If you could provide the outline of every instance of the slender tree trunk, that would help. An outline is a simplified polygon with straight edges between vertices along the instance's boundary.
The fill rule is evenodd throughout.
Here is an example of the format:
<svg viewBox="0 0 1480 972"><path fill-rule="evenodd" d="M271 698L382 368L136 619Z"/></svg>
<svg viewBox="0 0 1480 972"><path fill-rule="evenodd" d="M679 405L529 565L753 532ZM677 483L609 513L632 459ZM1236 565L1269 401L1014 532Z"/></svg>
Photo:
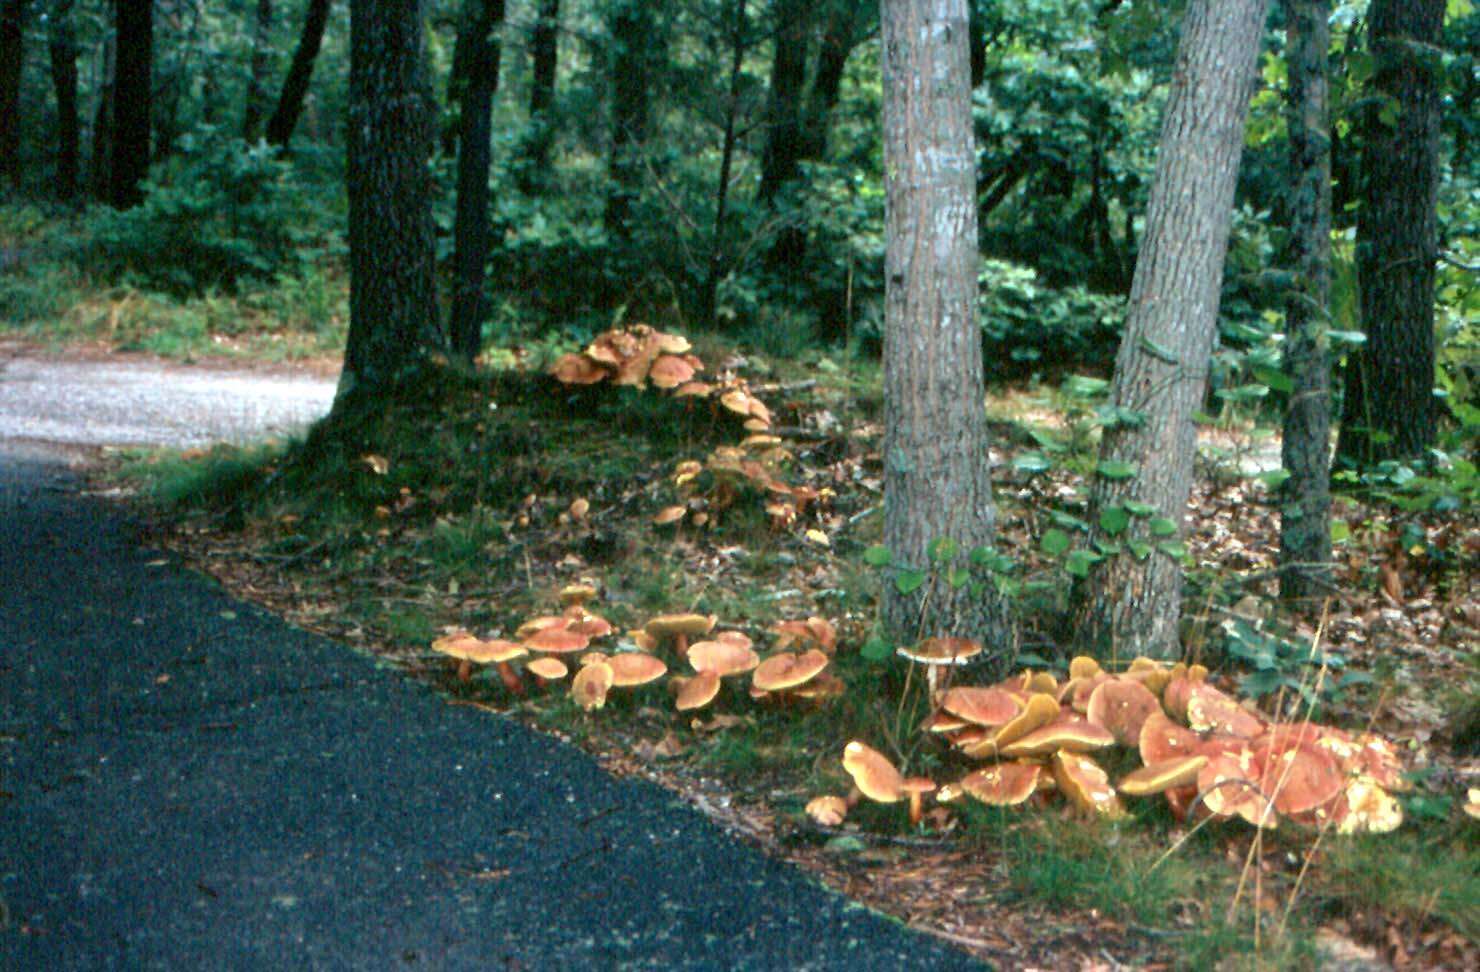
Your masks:
<svg viewBox="0 0 1480 972"><path fill-rule="evenodd" d="M114 36L110 34L104 41L100 53L100 69L101 77L98 84L98 98L93 117L90 169L90 192L96 199L107 201L111 179L112 118L116 72L116 45Z"/></svg>
<svg viewBox="0 0 1480 972"><path fill-rule="evenodd" d="M810 2L806 0L773 0L773 15L775 23L774 52L766 114L765 138L761 163L761 177L756 200L768 204L774 202L782 187L798 177L803 144L802 131L803 92L805 81Z"/></svg>
<svg viewBox="0 0 1480 972"><path fill-rule="evenodd" d="M267 124L266 137L268 143L278 148L285 148L292 136L302 112L331 9L331 0L309 0L303 31L297 46L274 112Z"/></svg>
<svg viewBox="0 0 1480 972"><path fill-rule="evenodd" d="M267 76L270 69L272 53L272 39L271 34L273 10L272 0L256 0L252 51L249 64L249 75L242 129L244 139L252 143L258 137L268 100L267 86Z"/></svg>
<svg viewBox="0 0 1480 972"><path fill-rule="evenodd" d="M1363 121L1365 144L1361 163L1356 259L1366 344L1348 357L1338 457L1361 465L1385 459L1418 457L1436 441L1438 408L1433 393L1435 363L1434 301L1437 248L1437 200L1441 104L1439 47L1445 11L1445 0L1373 0L1368 16L1370 49L1377 65L1370 83L1370 106Z"/></svg>
<svg viewBox="0 0 1480 972"><path fill-rule="evenodd" d="M915 569L929 568L931 543L948 537L960 547L961 564L969 550L993 543L996 513L991 494L980 331L976 320L977 260L974 141L970 105L966 0L883 0L882 13L884 166L886 195L884 541L899 566ZM1006 610L994 589L971 591L971 585L953 586L942 577L905 594L897 584L886 584L883 601L884 626L897 643L909 643L922 636L949 635L978 638L1001 657L1013 650Z"/></svg>
<svg viewBox="0 0 1480 972"><path fill-rule="evenodd" d="M641 153L647 134L649 106L650 59L647 48L651 44L654 24L651 7L643 0L616 0L610 30L612 50L611 69L612 97L610 151L608 167L610 182L603 223L609 235L618 240L630 238L631 206L639 194L641 182Z"/></svg>
<svg viewBox="0 0 1480 972"><path fill-rule="evenodd" d="M1084 648L1128 657L1139 653L1164 658L1178 653L1182 576L1178 558L1155 540L1147 517L1128 516L1128 501L1153 506L1160 523L1171 520L1180 536L1191 485L1195 447L1194 413L1205 395L1233 203L1260 38L1267 10L1266 0L1190 0L1186 9L1146 218L1146 234L1134 274L1128 317L1112 380L1111 403L1139 416L1139 421L1106 427L1091 492L1090 517L1097 543L1119 545L1089 571L1081 628ZM1117 529L1107 526L1128 517L1130 522Z"/></svg>
<svg viewBox="0 0 1480 972"><path fill-rule="evenodd" d="M1288 127L1291 150L1291 238L1289 259L1298 284L1286 306L1285 371L1293 383L1284 419L1282 463L1290 475L1283 485L1280 558L1282 598L1298 605L1309 605L1331 592L1330 489L1331 396L1328 339L1330 276L1331 170L1328 82L1331 0L1284 0L1289 86Z"/></svg>
<svg viewBox="0 0 1480 972"><path fill-rule="evenodd" d="M481 350L481 327L484 314L484 277L490 245L489 224L489 174L492 101L498 86L501 44L496 34L504 18L504 0L468 0L458 41L460 47L466 33L466 61L456 94L459 102L459 144L454 242L454 289L450 328L452 350L472 362Z"/></svg>
<svg viewBox="0 0 1480 972"><path fill-rule="evenodd" d="M859 14L854 0L832 0L822 29L812 84L806 103L801 133L800 160L817 160L826 157L830 116L839 99L842 81L848 59L860 39Z"/></svg>
<svg viewBox="0 0 1480 972"><path fill-rule="evenodd" d="M520 191L533 195L545 184L546 169L554 135L554 121L552 117L558 62L560 0L540 0L536 23L531 34L530 53L532 74L529 104L529 133L524 144L524 156L519 172Z"/></svg>
<svg viewBox="0 0 1480 972"><path fill-rule="evenodd" d="M115 208L124 209L132 207L142 200L141 183L147 178L151 155L151 118L153 50L153 0L115 0L116 48L116 66L113 92L111 174L109 200Z"/></svg>
<svg viewBox="0 0 1480 972"><path fill-rule="evenodd" d="M72 10L73 0L54 0L49 31L49 62L56 100L58 122L55 190L58 197L65 200L73 199L78 191L80 160L80 124L78 104L78 53L74 30Z"/></svg>
<svg viewBox="0 0 1480 972"><path fill-rule="evenodd" d="M347 189L349 208L350 285L350 324L343 371L333 413L340 415L377 407L424 364L427 354L445 349L436 300L432 178L428 164L433 143L432 100L423 72L421 3L402 0L351 0Z"/></svg>
<svg viewBox="0 0 1480 972"><path fill-rule="evenodd" d="M19 153L20 141L20 94L24 56L24 20L27 9L26 0L3 0L0 4L0 179L14 187L19 185L21 174Z"/></svg>
<svg viewBox="0 0 1480 972"><path fill-rule="evenodd" d="M715 317L718 285L723 266L724 232L728 209L728 196L737 139L736 130L744 54L747 46L748 20L746 13L746 0L731 0L729 15L730 27L730 49L729 80L720 168L715 192L716 204L706 275L701 294L700 321L712 324Z"/></svg>

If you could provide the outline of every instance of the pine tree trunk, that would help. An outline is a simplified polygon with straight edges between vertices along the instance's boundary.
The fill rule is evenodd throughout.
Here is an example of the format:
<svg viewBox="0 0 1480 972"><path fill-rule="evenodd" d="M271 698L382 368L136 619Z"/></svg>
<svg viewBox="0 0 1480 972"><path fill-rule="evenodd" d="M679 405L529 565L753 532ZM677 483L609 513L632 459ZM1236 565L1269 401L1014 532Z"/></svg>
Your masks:
<svg viewBox="0 0 1480 972"><path fill-rule="evenodd" d="M882 6L883 118L886 213L884 540L898 566L919 571L931 568L929 548L936 540L954 540L963 562L968 551L993 543L996 513L991 493L980 330L977 321L977 228L975 214L975 150L970 108L966 0L884 0ZM1005 607L994 589L974 591L939 577L911 592L885 584L882 618L892 640L907 644L922 636L949 635L978 638L1000 659L1013 651Z"/></svg>
<svg viewBox="0 0 1480 972"><path fill-rule="evenodd" d="M113 92L110 203L118 209L130 208L142 200L141 183L147 178L151 155L151 126L153 39L153 0L115 0L116 64Z"/></svg>
<svg viewBox="0 0 1480 972"><path fill-rule="evenodd" d="M504 19L504 0L468 0L458 42L461 47L466 32L464 71L455 91L459 104L458 159L453 268L454 287L450 326L452 350L471 362L481 350L481 327L484 314L484 275L490 248L489 221L489 169L491 157L491 105L498 86L501 44L495 33Z"/></svg>
<svg viewBox="0 0 1480 972"><path fill-rule="evenodd" d="M805 84L809 3L804 0L774 0L774 52L766 114L765 138L757 200L763 203L773 202L783 186L797 177L803 144L802 133L802 97Z"/></svg>
<svg viewBox="0 0 1480 972"><path fill-rule="evenodd" d="M249 74L242 128L243 138L249 142L257 140L268 98L266 86L272 53L272 0L256 0L252 51L249 63Z"/></svg>
<svg viewBox="0 0 1480 972"><path fill-rule="evenodd" d="M553 107L558 64L560 0L540 0L537 18L530 39L531 81L529 104L529 133L524 145L524 156L519 171L520 189L527 194L536 194L546 181L546 169L554 135L554 120L551 115Z"/></svg>
<svg viewBox="0 0 1480 972"><path fill-rule="evenodd" d="M26 12L26 0L3 0L0 4L0 179L14 187L19 185L21 174L19 151L20 143L20 94L24 56L24 19Z"/></svg>
<svg viewBox="0 0 1480 972"><path fill-rule="evenodd" d="M74 198L78 190L80 159L80 124L78 104L78 52L74 31L72 10L73 0L56 0L51 11L50 33L48 42L50 69L56 99L58 124L55 192L59 199L69 200Z"/></svg>
<svg viewBox="0 0 1480 972"><path fill-rule="evenodd" d="M803 160L818 160L824 157L827 149L830 115L840 96L841 84L848 59L860 38L860 30L857 23L859 15L854 3L835 0L823 25L813 78L804 113L799 158Z"/></svg>
<svg viewBox="0 0 1480 972"><path fill-rule="evenodd" d="M1148 517L1133 516L1119 531L1101 527L1102 517L1113 523L1126 514L1128 500L1146 504L1181 531L1191 486L1195 448L1194 414L1205 394L1248 104L1256 80L1255 63L1268 5L1262 0L1190 0L1186 9L1146 216L1146 232L1135 271L1127 319L1110 392L1111 403L1140 417L1105 429L1091 492L1090 521L1095 542L1120 545L1092 568L1082 593L1081 648L1126 657L1139 654L1165 658L1178 654L1182 575L1178 558L1154 541Z"/></svg>
<svg viewBox="0 0 1480 972"><path fill-rule="evenodd" d="M715 322L717 291L723 267L725 233L728 211L729 191L737 142L737 120L740 98L744 54L747 46L748 24L745 0L731 0L729 19L730 60L728 93L721 150L721 159L715 194L716 201L706 274L700 297L699 320L712 326Z"/></svg>
<svg viewBox="0 0 1480 972"><path fill-rule="evenodd" d="M1284 370L1293 383L1285 413L1282 448L1283 467L1291 474L1282 487L1280 566L1281 598L1297 605L1314 606L1331 591L1330 494L1330 447L1331 399L1328 339L1330 276L1331 185L1328 84L1331 0L1284 0L1287 40L1286 62L1289 81L1288 127L1291 150L1291 236L1289 261L1297 282L1287 306Z"/></svg>
<svg viewBox="0 0 1480 972"><path fill-rule="evenodd" d="M417 372L429 353L446 349L436 303L431 173L428 164L433 142L431 97L423 72L421 4L399 0L351 0L347 189L349 208L350 284L350 327L335 414L352 413L384 401L404 379Z"/></svg>
<svg viewBox="0 0 1480 972"><path fill-rule="evenodd" d="M310 0L302 33L275 109L266 129L266 138L269 144L279 148L285 148L292 136L302 112L330 12L331 0Z"/></svg>
<svg viewBox="0 0 1480 972"><path fill-rule="evenodd" d="M1437 248L1437 201L1441 104L1439 47L1445 10L1445 0L1373 0L1368 16L1370 49L1376 63L1363 124L1365 143L1361 161L1356 257L1365 345L1348 356L1338 458L1361 464L1396 458L1417 458L1436 442L1438 409L1433 394L1435 364L1434 301Z"/></svg>
<svg viewBox="0 0 1480 972"><path fill-rule="evenodd" d="M629 239L632 204L640 193L642 165L640 156L648 133L649 61L648 47L652 42L654 22L651 9L645 0L617 0L610 27L612 49L610 74L612 90L610 148L608 168L610 182L604 214L604 227L613 240Z"/></svg>
<svg viewBox="0 0 1480 972"><path fill-rule="evenodd" d="M102 44L100 54L100 70L101 76L93 118L89 181L91 195L101 201L107 201L111 179L112 117L116 71L116 45L114 36L108 35Z"/></svg>

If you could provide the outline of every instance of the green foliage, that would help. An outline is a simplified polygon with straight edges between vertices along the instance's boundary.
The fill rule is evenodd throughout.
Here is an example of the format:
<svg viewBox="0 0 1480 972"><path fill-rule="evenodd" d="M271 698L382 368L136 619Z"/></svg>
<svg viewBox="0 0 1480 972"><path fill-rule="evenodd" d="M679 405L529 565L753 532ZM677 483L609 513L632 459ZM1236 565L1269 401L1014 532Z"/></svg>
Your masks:
<svg viewBox="0 0 1480 972"><path fill-rule="evenodd" d="M1253 698L1281 697L1292 703L1302 703L1299 712L1306 714L1320 705L1341 701L1347 688L1372 681L1366 672L1345 670L1345 658L1338 653L1316 649L1309 645L1297 645L1271 632L1258 629L1242 619L1232 619L1223 626L1224 635L1223 648L1229 657L1249 670L1240 679L1241 692Z"/></svg>
<svg viewBox="0 0 1480 972"><path fill-rule="evenodd" d="M84 229L82 255L96 270L113 279L131 281L173 294L194 294L210 288L235 288L249 279L266 281L299 270L310 257L309 244L328 244L333 235L313 227L322 211L292 177L292 166L264 144L252 146L206 131L182 140L182 151L153 168L143 204L127 211L95 210Z"/></svg>

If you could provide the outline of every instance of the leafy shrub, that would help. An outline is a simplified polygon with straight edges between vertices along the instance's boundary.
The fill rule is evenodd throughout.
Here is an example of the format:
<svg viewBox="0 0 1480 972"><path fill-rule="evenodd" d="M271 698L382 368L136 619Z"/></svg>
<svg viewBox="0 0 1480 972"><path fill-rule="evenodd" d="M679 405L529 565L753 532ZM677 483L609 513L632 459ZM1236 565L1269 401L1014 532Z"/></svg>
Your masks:
<svg viewBox="0 0 1480 972"><path fill-rule="evenodd" d="M182 139L183 152L153 167L143 203L128 211L99 210L91 216L83 248L92 266L110 277L177 294L193 294L209 288L235 289L244 279L266 279L298 269L312 240L313 212L310 198L292 179L292 166L264 144L252 146L207 132Z"/></svg>
<svg viewBox="0 0 1480 972"><path fill-rule="evenodd" d="M1082 287L1052 288L1043 285L1033 269L998 260L985 260L980 275L979 315L986 359L999 372L1014 370L1007 361L1028 367L1043 359L1059 366L1113 359L1124 319L1123 298L1093 293Z"/></svg>

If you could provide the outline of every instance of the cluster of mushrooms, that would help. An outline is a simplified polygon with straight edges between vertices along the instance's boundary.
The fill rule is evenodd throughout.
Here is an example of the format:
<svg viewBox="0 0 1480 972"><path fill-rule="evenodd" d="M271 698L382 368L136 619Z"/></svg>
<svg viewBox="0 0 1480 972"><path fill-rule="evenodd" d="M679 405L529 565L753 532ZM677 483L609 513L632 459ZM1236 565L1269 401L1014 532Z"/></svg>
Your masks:
<svg viewBox="0 0 1480 972"><path fill-rule="evenodd" d="M648 685L668 675L670 660L688 665L693 674L671 676L668 683L679 712L706 708L717 698L724 678L750 674L750 698L766 703L821 702L843 693L843 682L828 670L837 639L832 623L820 618L780 622L773 627L774 650L762 660L748 635L736 630L715 632L716 616L691 613L658 615L605 650L591 646L618 633L614 627L587 606L597 592L593 584L581 582L560 590L561 614L531 618L518 628L513 639L482 639L465 631L454 631L432 642L433 650L457 661L456 678L469 682L473 665L495 665L505 688L519 695L526 691L520 667L543 687L562 681L571 673L567 658L578 658L578 669L569 686L572 699L587 712L603 707L611 689Z"/></svg>
<svg viewBox="0 0 1480 972"><path fill-rule="evenodd" d="M837 825L860 798L885 803L908 801L911 824L921 821L926 794L944 805L967 796L988 805L1005 807L1047 802L1055 792L1081 812L1113 819L1126 813L1120 797L1164 797L1176 817L1239 818L1257 827L1273 828L1283 819L1344 833L1392 831L1402 823L1402 807L1391 794L1409 787L1393 744L1371 733L1356 734L1311 722L1278 723L1208 683L1206 667L1179 663L1171 667L1140 657L1125 671L1113 675L1088 656L1073 659L1065 682L1046 672L1026 672L994 685L941 688L942 672L980 653L981 645L965 639L935 638L900 653L927 667L935 707L922 729L962 755L988 764L947 785L902 774L885 756L858 740L847 744L842 763L855 785L849 797L821 796L808 804L807 813L821 825ZM1142 765L1114 784L1091 754L1118 747L1136 751Z"/></svg>

